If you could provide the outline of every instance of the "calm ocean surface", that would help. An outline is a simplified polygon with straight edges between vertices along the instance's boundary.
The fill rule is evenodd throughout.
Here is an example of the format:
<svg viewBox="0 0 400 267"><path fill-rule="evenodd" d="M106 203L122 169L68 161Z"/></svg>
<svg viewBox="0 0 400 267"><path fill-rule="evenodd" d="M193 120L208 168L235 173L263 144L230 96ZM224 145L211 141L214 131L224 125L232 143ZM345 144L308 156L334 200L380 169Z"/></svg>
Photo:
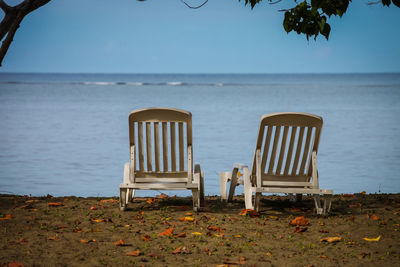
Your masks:
<svg viewBox="0 0 400 267"><path fill-rule="evenodd" d="M128 113L134 109L156 106L175 107L191 111L193 116L194 160L200 163L205 173L205 193L211 195L219 194L219 171L230 171L233 163L238 162L250 165L253 156L259 121L262 114L285 111L314 113L323 117L324 123L318 158L318 163L321 187L340 193L366 191L370 193L379 192L392 193L400 191L400 74L384 74L306 75L300 74L264 75L163 75L73 74L1 74L0 75L0 193L43 195L112 196L119 195L119 184L122 180L124 163L129 160L128 126ZM190 191L166 192L168 194L188 195ZM143 191L137 195L153 195L159 192Z"/></svg>

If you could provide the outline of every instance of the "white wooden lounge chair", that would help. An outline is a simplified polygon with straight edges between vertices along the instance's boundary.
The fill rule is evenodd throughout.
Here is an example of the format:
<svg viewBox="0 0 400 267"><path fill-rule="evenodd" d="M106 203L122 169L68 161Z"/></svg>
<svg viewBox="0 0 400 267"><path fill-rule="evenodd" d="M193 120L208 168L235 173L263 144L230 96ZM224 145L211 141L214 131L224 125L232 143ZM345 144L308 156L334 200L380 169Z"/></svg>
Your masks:
<svg viewBox="0 0 400 267"><path fill-rule="evenodd" d="M193 197L193 206L194 210L200 209L200 202L204 197L204 186L203 182L204 178L199 164L196 164L193 173L192 138L192 116L190 112L182 110L169 108L148 108L132 111L129 116L130 161L124 165L124 180L120 187L120 209L124 211L129 201L133 201L135 190L141 189L146 190L191 190Z"/></svg>
<svg viewBox="0 0 400 267"><path fill-rule="evenodd" d="M251 172L249 170L248 166L241 164L234 164L232 172L223 172L220 174L221 192L221 199L231 201L234 194L235 187L239 184L244 184L245 202L246 209L259 209L260 198L262 193L282 193L297 194L298 198L301 198L301 194L310 194L314 196L317 214L326 214L330 210L333 191L329 190L320 189L319 185L317 165L317 155L322 126L323 122L321 117L315 115L302 113L276 113L262 115ZM227 182L230 181L229 195L227 197ZM323 205L321 205L320 195L325 195ZM240 177L240 169L243 173L243 177ZM253 202L253 192L255 194Z"/></svg>

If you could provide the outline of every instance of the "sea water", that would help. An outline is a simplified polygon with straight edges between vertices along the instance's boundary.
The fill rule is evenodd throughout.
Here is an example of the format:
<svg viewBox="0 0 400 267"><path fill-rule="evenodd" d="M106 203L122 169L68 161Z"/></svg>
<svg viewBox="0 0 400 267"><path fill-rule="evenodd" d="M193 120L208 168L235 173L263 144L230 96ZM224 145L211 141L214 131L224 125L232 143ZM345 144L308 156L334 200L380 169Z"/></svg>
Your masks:
<svg viewBox="0 0 400 267"><path fill-rule="evenodd" d="M205 191L207 195L219 195L219 171L230 171L234 162L251 165L261 114L287 111L312 113L323 117L324 123L318 157L320 188L333 189L335 193L374 192L392 193L400 191L400 74L249 74L199 75L125 74L22 74L0 73L0 193L41 195L116 196L123 178L123 164L129 160L128 115L131 110L148 107L174 107L190 111L193 116L193 139L194 161L200 163L205 175ZM167 192L167 194L190 195L189 191ZM153 195L159 192L143 191L139 195Z"/></svg>

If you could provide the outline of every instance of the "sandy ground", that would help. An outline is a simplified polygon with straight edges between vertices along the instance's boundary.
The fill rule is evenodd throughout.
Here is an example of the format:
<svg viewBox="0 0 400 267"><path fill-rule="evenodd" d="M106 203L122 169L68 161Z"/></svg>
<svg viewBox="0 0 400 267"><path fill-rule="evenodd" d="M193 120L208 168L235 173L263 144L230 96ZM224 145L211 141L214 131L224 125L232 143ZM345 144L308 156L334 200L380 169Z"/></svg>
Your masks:
<svg viewBox="0 0 400 267"><path fill-rule="evenodd" d="M129 205L128 211L120 212L117 199L65 197L59 198L0 195L0 227L1 237L0 266L205 266L400 266L400 194L385 194L367 195L362 193L351 195L335 195L333 203L333 208L329 216L314 215L312 198L305 197L302 202L291 203L286 196L263 196L260 214L239 215L244 208L243 196L235 197L233 203L222 204L217 197L207 197L202 211L196 213L191 210L191 198L181 198L161 196L157 198L139 198ZM301 225L291 225L294 219L301 216L305 218L295 220Z"/></svg>

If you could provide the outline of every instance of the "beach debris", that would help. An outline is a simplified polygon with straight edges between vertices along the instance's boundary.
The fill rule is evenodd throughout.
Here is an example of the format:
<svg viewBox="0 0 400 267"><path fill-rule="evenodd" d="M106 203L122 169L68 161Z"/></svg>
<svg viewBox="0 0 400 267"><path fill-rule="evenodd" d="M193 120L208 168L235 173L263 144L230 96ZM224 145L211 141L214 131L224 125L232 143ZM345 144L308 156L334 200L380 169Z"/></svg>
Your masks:
<svg viewBox="0 0 400 267"><path fill-rule="evenodd" d="M158 234L158 236L171 236L173 234L174 228L175 227L171 227Z"/></svg>
<svg viewBox="0 0 400 267"><path fill-rule="evenodd" d="M84 239L80 239L80 243L87 243L96 242L96 239L92 239L88 240Z"/></svg>
<svg viewBox="0 0 400 267"><path fill-rule="evenodd" d="M198 232L193 232L190 234L195 235L202 235L202 233Z"/></svg>
<svg viewBox="0 0 400 267"><path fill-rule="evenodd" d="M301 233L307 231L307 229L309 228L305 227L296 226L295 231L295 233Z"/></svg>
<svg viewBox="0 0 400 267"><path fill-rule="evenodd" d="M303 216L299 216L301 217L297 217L290 222L289 224L293 226L305 226L309 225L309 221Z"/></svg>
<svg viewBox="0 0 400 267"><path fill-rule="evenodd" d="M196 220L192 217L183 217L179 218L179 221L193 222Z"/></svg>
<svg viewBox="0 0 400 267"><path fill-rule="evenodd" d="M149 199L146 201L146 203L151 204L159 201L157 200L159 199L157 199L153 197Z"/></svg>
<svg viewBox="0 0 400 267"><path fill-rule="evenodd" d="M381 239L381 235L377 236L379 237L373 238L369 238L365 237L364 240L366 241L373 242L377 242Z"/></svg>
<svg viewBox="0 0 400 267"><path fill-rule="evenodd" d="M218 234L214 234L215 237L220 237L224 236L224 233L220 233Z"/></svg>
<svg viewBox="0 0 400 267"><path fill-rule="evenodd" d="M49 202L48 205L50 207L55 207L62 206L62 203L60 202Z"/></svg>
<svg viewBox="0 0 400 267"><path fill-rule="evenodd" d="M380 219L377 215L373 214L372 217L373 220L379 220Z"/></svg>
<svg viewBox="0 0 400 267"><path fill-rule="evenodd" d="M0 217L0 220L8 220L12 219L12 215L10 214L6 214L5 217Z"/></svg>
<svg viewBox="0 0 400 267"><path fill-rule="evenodd" d="M9 267L21 267L25 265L23 263L15 262L11 262L6 265Z"/></svg>
<svg viewBox="0 0 400 267"><path fill-rule="evenodd" d="M127 256L134 256L135 257L140 256L140 250L134 250L136 251L131 251L126 253Z"/></svg>
<svg viewBox="0 0 400 267"><path fill-rule="evenodd" d="M92 219L91 221L95 223L103 222L106 220L102 219Z"/></svg>
<svg viewBox="0 0 400 267"><path fill-rule="evenodd" d="M48 237L48 240L54 240L52 241L58 240L58 234L57 234L54 236Z"/></svg>
<svg viewBox="0 0 400 267"><path fill-rule="evenodd" d="M148 235L145 235L141 236L141 239L147 242L151 241L150 240L150 236Z"/></svg>
<svg viewBox="0 0 400 267"><path fill-rule="evenodd" d="M126 243L124 239L121 239L115 242L114 243L115 246L130 246L130 245Z"/></svg>
<svg viewBox="0 0 400 267"><path fill-rule="evenodd" d="M208 226L207 229L213 231L221 232L222 231L220 227Z"/></svg>
<svg viewBox="0 0 400 267"><path fill-rule="evenodd" d="M252 218L260 216L259 212L256 211L251 209L244 209L238 214L241 216L247 216Z"/></svg>
<svg viewBox="0 0 400 267"><path fill-rule="evenodd" d="M23 244L27 244L28 243L25 239L21 237L18 241L18 243Z"/></svg>
<svg viewBox="0 0 400 267"><path fill-rule="evenodd" d="M340 237L335 236L337 237L328 237L322 238L321 237L320 242L324 242L333 243L341 241L343 239Z"/></svg>
<svg viewBox="0 0 400 267"><path fill-rule="evenodd" d="M186 237L186 233L185 232L175 235L174 236L174 237L178 237L181 238Z"/></svg>
<svg viewBox="0 0 400 267"><path fill-rule="evenodd" d="M90 210L97 210L98 208L94 206L92 206L91 205Z"/></svg>
<svg viewBox="0 0 400 267"><path fill-rule="evenodd" d="M184 246L182 246L177 248L171 253L176 254L191 254L191 252Z"/></svg>

